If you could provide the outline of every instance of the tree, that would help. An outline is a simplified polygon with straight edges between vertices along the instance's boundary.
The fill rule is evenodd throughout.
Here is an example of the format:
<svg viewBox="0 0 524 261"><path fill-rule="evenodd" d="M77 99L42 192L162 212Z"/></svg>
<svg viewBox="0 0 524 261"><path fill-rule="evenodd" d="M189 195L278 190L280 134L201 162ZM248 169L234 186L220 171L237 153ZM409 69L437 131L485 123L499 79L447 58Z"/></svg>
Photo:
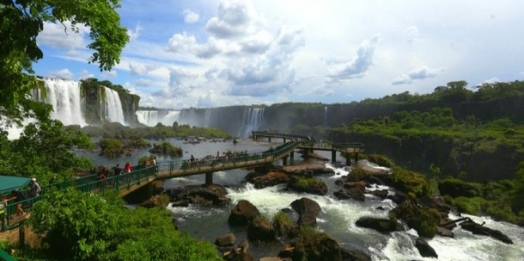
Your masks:
<svg viewBox="0 0 524 261"><path fill-rule="evenodd" d="M86 24L90 29L90 38L94 41L87 46L94 51L88 62L93 63L99 63L99 70L109 70L119 61L119 57L123 48L129 39L126 28L120 25L120 18L116 10L119 6L120 0L102 0L80 1L52 0L0 0L0 52L0 80L2 91L0 98L0 119L7 121L8 119L20 124L24 117L32 116L41 119L49 119L50 106L43 106L30 98L29 94L32 89L38 86L37 78L33 75L32 64L43 58L43 52L37 45L37 37L42 30L45 22L62 23L67 30L66 22L70 22L70 28L72 32L78 33L78 24Z"/></svg>

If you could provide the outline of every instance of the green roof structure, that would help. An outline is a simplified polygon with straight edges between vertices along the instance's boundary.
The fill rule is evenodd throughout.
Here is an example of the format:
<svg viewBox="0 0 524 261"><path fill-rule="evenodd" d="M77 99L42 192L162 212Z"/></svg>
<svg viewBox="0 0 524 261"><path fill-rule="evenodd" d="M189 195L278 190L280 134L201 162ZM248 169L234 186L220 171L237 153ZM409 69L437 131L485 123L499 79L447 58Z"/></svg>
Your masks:
<svg viewBox="0 0 524 261"><path fill-rule="evenodd" d="M24 177L6 176L0 175L0 195L7 194L11 192L16 189L21 189L29 184L31 180L31 178Z"/></svg>

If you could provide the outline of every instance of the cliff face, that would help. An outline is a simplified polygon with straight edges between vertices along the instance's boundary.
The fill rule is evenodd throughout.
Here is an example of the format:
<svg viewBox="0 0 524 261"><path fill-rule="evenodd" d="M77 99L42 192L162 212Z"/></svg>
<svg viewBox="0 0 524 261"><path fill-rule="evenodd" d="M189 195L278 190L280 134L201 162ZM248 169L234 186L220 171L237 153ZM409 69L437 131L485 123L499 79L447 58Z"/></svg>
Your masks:
<svg viewBox="0 0 524 261"><path fill-rule="evenodd" d="M117 90L120 101L120 104L114 104L108 103L108 97L109 93L108 87L102 85L97 81L81 81L81 90L84 109L84 115L88 124L97 125L110 120L109 115L111 110L122 110L123 122L119 122L124 125L135 126L139 123L135 113L138 108L138 104L140 99L139 95L130 94L123 90ZM117 106L121 106L121 108L116 108Z"/></svg>

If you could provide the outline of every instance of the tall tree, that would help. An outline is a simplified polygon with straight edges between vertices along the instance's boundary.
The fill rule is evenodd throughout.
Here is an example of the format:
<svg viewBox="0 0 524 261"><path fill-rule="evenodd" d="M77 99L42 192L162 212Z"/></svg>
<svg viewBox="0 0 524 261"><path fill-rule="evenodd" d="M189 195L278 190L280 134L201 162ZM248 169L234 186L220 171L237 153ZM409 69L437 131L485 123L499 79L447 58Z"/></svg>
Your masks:
<svg viewBox="0 0 524 261"><path fill-rule="evenodd" d="M32 64L43 58L43 53L37 44L36 38L43 30L44 22L62 23L67 30L65 22L69 21L71 31L78 33L78 24L84 24L90 28L90 37L93 41L87 47L94 51L88 62L93 63L98 63L100 70L110 70L119 61L119 57L123 48L129 39L126 28L120 25L120 17L116 10L119 6L120 0L96 0L84 1L62 0L0 0L0 86L2 95L0 95L0 119L5 122L11 119L19 124L24 117L32 116L41 120L49 118L50 107L41 105L30 99L29 91L37 86L37 81L32 68Z"/></svg>

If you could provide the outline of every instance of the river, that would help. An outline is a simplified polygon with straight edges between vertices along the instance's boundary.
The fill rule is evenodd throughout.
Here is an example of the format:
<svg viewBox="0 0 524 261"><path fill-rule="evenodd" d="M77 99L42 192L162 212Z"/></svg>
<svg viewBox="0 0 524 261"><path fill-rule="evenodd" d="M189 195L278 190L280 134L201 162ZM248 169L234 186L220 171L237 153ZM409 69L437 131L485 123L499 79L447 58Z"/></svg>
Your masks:
<svg viewBox="0 0 524 261"><path fill-rule="evenodd" d="M307 197L319 203L322 210L317 219L320 229L339 241L342 247L357 248L369 253L374 260L437 260L432 258L422 258L411 241L409 234L416 235L416 231L398 232L387 235L368 229L356 227L354 222L363 216L387 217L387 212L396 205L389 200L380 201L370 196L363 202L350 200L340 201L332 195L335 187L334 181L349 172L327 165L336 171L336 176L320 176L328 185L329 191L327 196L303 194L284 191L284 186L277 186L260 189L256 189L244 180L247 170L236 170L217 172L213 175L214 183L227 186L228 196L232 202L230 206L209 208L196 206L168 208L172 213L180 230L189 233L197 238L213 242L218 236L231 232L235 234L237 242L247 237L245 229L229 227L227 220L231 209L239 200L244 199L254 204L264 216L270 220L280 209L289 208L291 202L302 197ZM513 240L514 244L509 245L487 237L476 235L458 228L453 229L456 238L436 237L427 241L439 255L438 260L452 261L495 260L505 261L524 260L524 229L508 223L494 221L488 217L468 216L478 223L486 222L485 226L499 230L507 235ZM204 142L197 144L184 144L182 140L170 139L170 143L183 149L185 160L192 155L198 158L228 151L246 151L256 153L266 150L271 145L266 142L257 142L247 139L240 140L235 146L232 142ZM128 161L134 165L141 156L150 155L146 149L135 152L131 157L123 157L115 159L107 159L94 153L78 151L78 155L90 158L97 165L115 166L118 162L122 165ZM257 245L252 243L249 249L255 259L266 256L276 256L281 247L278 243ZM164 184L165 189L183 186L204 183L204 174L189 177L166 180ZM172 160L172 158L157 156L159 161ZM300 163L300 159L296 153L294 163ZM330 159L330 154L318 153ZM379 205L386 210L376 210Z"/></svg>

